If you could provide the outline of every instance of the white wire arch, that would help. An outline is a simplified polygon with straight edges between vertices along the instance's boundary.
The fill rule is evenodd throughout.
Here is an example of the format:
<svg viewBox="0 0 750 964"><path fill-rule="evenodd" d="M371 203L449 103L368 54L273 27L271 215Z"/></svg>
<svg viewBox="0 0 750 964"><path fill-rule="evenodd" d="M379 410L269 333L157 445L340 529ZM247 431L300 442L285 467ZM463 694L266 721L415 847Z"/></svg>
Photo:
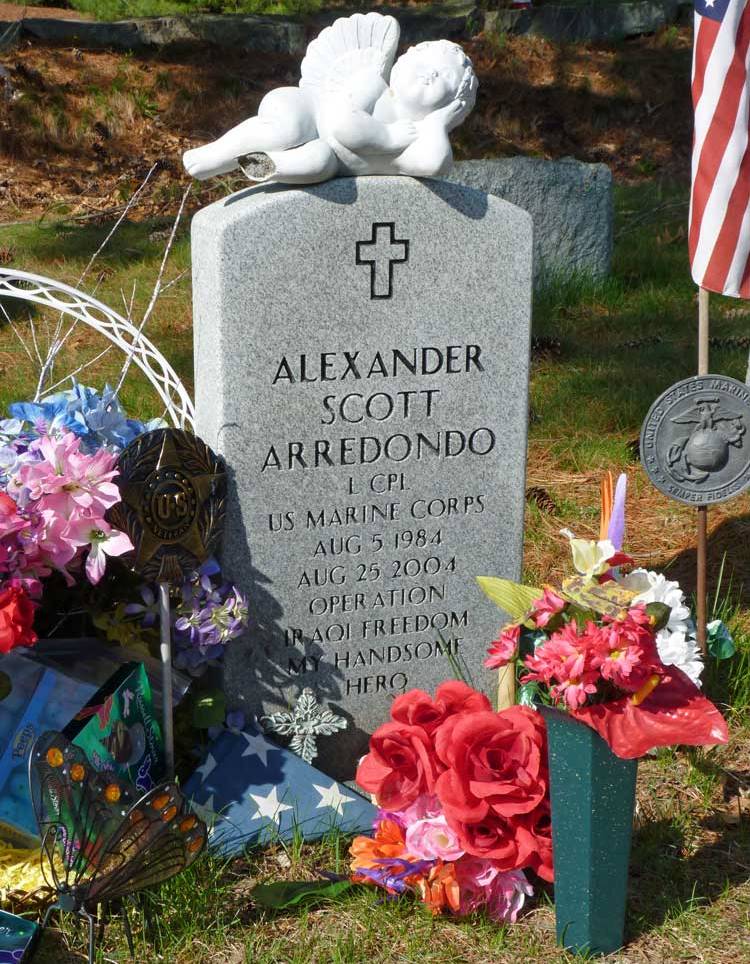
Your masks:
<svg viewBox="0 0 750 964"><path fill-rule="evenodd" d="M43 306L72 317L94 329L114 344L141 370L152 385L165 405L167 416L175 427L194 430L195 415L193 402L177 374L167 360L150 341L127 319L91 295L51 278L13 269L0 268L0 298L11 298Z"/></svg>

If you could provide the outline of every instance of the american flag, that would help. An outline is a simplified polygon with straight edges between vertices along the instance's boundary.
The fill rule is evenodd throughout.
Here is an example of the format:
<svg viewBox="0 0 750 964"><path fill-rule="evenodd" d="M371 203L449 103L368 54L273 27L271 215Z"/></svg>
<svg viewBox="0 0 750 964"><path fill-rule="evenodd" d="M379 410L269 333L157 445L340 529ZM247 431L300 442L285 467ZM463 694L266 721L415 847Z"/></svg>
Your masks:
<svg viewBox="0 0 750 964"><path fill-rule="evenodd" d="M689 248L692 276L697 284L711 291L742 298L750 298L750 77L750 0L695 0L695 38L693 56L692 93L695 116L689 234Z"/></svg>
<svg viewBox="0 0 750 964"><path fill-rule="evenodd" d="M224 731L210 746L202 763L186 782L183 791L211 827L208 846L212 852L226 856L239 854L247 844L266 844L277 840L288 841L299 835L306 840L319 838L334 830L349 834L371 832L377 810L369 801L348 786L337 782L288 750L270 741L254 726L249 725L241 732Z"/></svg>

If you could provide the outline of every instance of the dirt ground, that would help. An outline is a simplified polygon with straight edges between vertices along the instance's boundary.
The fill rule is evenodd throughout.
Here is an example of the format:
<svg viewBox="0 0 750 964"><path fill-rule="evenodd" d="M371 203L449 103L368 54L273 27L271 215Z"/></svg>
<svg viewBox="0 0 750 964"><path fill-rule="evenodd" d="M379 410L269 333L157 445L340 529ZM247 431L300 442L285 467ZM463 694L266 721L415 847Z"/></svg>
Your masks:
<svg viewBox="0 0 750 964"><path fill-rule="evenodd" d="M188 147L207 141L256 111L260 98L272 87L295 84L299 76L299 57L205 49L178 54L133 55L69 49L26 42L0 56L0 101L6 100L0 113L0 223L49 214L88 218L118 209L154 162L159 162L163 203L170 211L185 179L180 154ZM692 122L689 92L691 30L671 27L657 35L613 44L557 45L538 38L488 36L465 43L481 80L476 110L454 136L457 158L525 155L551 158L572 157L609 164L618 180L630 182L659 177L687 180Z"/></svg>

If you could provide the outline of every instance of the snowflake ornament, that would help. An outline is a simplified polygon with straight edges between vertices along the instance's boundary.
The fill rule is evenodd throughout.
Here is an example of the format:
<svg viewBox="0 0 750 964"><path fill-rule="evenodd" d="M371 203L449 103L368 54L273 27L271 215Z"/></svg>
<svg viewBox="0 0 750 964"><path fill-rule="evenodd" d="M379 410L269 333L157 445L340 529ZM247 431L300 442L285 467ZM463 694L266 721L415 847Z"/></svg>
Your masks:
<svg viewBox="0 0 750 964"><path fill-rule="evenodd" d="M289 749L310 765L318 753L316 740L320 736L327 736L346 728L348 724L345 718L336 715L318 702L313 691L305 687L291 711L274 713L261 719L265 730L287 737L292 736Z"/></svg>

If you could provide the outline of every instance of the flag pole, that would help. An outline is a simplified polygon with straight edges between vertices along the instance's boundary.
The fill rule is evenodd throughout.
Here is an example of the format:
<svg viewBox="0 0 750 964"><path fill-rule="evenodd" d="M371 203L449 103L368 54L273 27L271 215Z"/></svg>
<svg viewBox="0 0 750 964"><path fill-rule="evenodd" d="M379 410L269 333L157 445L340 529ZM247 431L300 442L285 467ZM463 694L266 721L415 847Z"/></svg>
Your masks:
<svg viewBox="0 0 750 964"><path fill-rule="evenodd" d="M707 549L708 529L707 506L700 506L697 510L697 586L696 590L697 600L696 614L697 620L697 640L704 656L706 651L706 627L707 617L706 613L707 595ZM708 374L709 354L709 290L699 286L698 297L698 376Z"/></svg>

